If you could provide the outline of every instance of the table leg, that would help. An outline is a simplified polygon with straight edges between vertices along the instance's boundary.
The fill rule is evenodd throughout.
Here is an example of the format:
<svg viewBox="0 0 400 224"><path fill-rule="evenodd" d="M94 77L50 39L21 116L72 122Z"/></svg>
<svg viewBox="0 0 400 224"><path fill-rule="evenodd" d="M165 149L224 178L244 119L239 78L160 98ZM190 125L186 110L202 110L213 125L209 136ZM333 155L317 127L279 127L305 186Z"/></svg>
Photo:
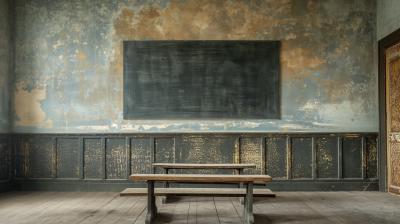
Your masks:
<svg viewBox="0 0 400 224"><path fill-rule="evenodd" d="M148 185L148 200L147 213L146 217L145 224L151 224L152 221L155 216L156 216L157 212L157 208L155 203L154 186L154 182L153 180L149 180L147 181Z"/></svg>
<svg viewBox="0 0 400 224"><path fill-rule="evenodd" d="M244 198L243 197L239 197L239 202L240 200L241 205L244 205ZM243 182L239 182L239 186L237 187L241 188L244 188L244 186ZM242 172L243 174L243 169L237 169L238 171L239 176Z"/></svg>
<svg viewBox="0 0 400 224"><path fill-rule="evenodd" d="M162 204L166 204L167 200L167 196L163 196L162 199ZM169 188L169 184L168 181L164 181L164 188ZM168 168L164 168L164 173L167 174L168 174L169 169Z"/></svg>
<svg viewBox="0 0 400 224"><path fill-rule="evenodd" d="M246 191L246 195L245 199L243 215L245 220L247 224L254 224L253 207L253 182L247 182Z"/></svg>

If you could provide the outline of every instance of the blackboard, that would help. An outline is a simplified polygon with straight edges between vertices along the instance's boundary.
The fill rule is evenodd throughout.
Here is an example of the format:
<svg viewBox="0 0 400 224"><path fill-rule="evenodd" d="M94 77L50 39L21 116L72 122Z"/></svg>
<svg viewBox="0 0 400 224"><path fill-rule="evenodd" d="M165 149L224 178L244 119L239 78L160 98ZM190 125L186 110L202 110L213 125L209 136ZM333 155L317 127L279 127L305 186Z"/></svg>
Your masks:
<svg viewBox="0 0 400 224"><path fill-rule="evenodd" d="M279 72L280 42L276 41L123 41L123 119L280 119L280 76Z"/></svg>

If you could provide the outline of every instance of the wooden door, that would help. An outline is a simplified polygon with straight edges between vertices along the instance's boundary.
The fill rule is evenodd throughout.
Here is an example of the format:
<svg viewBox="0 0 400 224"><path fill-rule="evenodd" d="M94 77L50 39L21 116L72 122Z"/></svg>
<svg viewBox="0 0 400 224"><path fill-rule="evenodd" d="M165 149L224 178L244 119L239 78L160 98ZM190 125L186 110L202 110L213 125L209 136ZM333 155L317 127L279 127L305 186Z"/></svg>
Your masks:
<svg viewBox="0 0 400 224"><path fill-rule="evenodd" d="M386 50L386 106L387 120L386 118L387 126L387 165L388 169L387 178L388 183L387 184L389 193L400 195L400 42Z"/></svg>

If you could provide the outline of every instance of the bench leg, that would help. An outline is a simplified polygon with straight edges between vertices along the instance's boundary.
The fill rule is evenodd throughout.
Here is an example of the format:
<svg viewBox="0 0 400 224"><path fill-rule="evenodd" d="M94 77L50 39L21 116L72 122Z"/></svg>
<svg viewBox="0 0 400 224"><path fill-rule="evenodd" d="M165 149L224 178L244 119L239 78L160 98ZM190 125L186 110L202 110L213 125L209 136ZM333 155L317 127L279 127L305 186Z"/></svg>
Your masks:
<svg viewBox="0 0 400 224"><path fill-rule="evenodd" d="M167 202L167 196L163 196L162 199L162 204L166 204ZM169 184L168 181L164 181L164 188L169 188ZM164 168L164 174L168 174L168 168Z"/></svg>
<svg viewBox="0 0 400 224"><path fill-rule="evenodd" d="M241 205L244 205L244 198L243 197L239 197L239 202L240 200ZM244 188L244 186L243 182L239 182L239 188Z"/></svg>
<svg viewBox="0 0 400 224"><path fill-rule="evenodd" d="M253 182L248 182L246 188L246 196L244 200L244 207L243 216L247 224L254 224L253 207Z"/></svg>
<svg viewBox="0 0 400 224"><path fill-rule="evenodd" d="M145 224L151 224L152 221L155 216L156 216L157 212L157 208L155 203L154 186L154 181L149 181L148 179L148 200L147 213L146 217Z"/></svg>

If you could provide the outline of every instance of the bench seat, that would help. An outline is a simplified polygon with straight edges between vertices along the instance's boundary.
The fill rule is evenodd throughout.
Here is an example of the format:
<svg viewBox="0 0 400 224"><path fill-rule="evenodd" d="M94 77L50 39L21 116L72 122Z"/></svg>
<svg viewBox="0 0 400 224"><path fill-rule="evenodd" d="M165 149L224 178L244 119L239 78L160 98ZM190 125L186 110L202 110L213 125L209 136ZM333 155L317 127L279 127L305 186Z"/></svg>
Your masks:
<svg viewBox="0 0 400 224"><path fill-rule="evenodd" d="M170 184L213 184L230 185L239 185L239 182L213 182L201 181L197 182L193 181L191 182L173 181L167 181L169 185ZM262 186L266 186L266 182L262 181L256 181L252 184L255 185ZM155 183L164 183L164 181L155 181ZM246 184L245 182L244 185ZM147 181L146 182L147 184Z"/></svg>
<svg viewBox="0 0 400 224"><path fill-rule="evenodd" d="M246 188L154 188L154 196L187 196L208 197L246 197ZM128 188L123 191L120 194L121 197L130 196L147 196L148 188ZM253 189L253 197L275 197L275 194L269 189Z"/></svg>

